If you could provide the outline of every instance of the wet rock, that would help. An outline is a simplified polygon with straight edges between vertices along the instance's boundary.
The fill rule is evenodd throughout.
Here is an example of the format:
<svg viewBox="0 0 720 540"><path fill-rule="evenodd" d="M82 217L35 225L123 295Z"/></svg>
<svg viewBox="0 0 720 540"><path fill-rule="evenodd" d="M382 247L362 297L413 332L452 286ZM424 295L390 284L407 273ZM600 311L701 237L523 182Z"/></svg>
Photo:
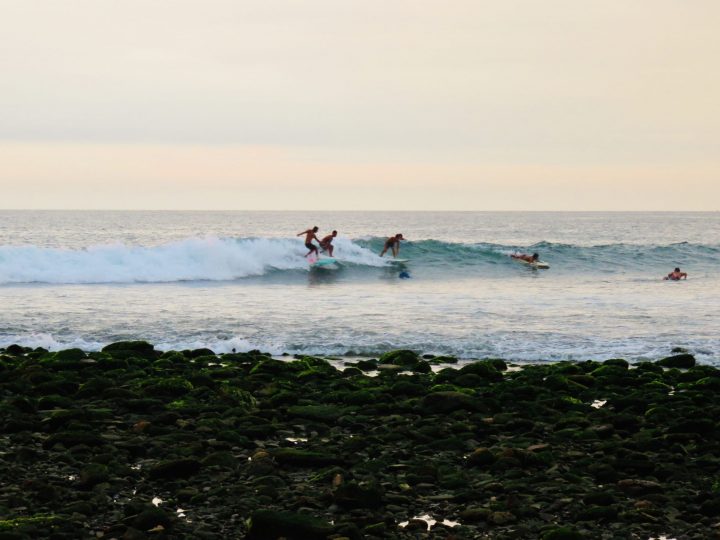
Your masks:
<svg viewBox="0 0 720 540"><path fill-rule="evenodd" d="M640 479L625 479L617 482L617 487L622 491L634 496L641 495L651 493L663 492L663 486L657 482Z"/></svg>
<svg viewBox="0 0 720 540"><path fill-rule="evenodd" d="M495 455L487 448L481 447L474 450L468 457L467 461L468 465L473 466L482 467L492 465L497 459Z"/></svg>
<svg viewBox="0 0 720 540"><path fill-rule="evenodd" d="M161 508L149 506L138 514L134 516L131 516L126 520L132 527L141 531L148 531L159 526L169 530L173 525L175 519L167 512Z"/></svg>
<svg viewBox="0 0 720 540"><path fill-rule="evenodd" d="M657 362L657 364L664 367L685 369L692 368L695 364L695 359L693 355L685 353L667 357L662 359Z"/></svg>
<svg viewBox="0 0 720 540"><path fill-rule="evenodd" d="M186 478L190 477L198 473L201 468L201 464L198 460L192 459L180 459L161 462L149 469L149 477L155 479L163 479Z"/></svg>
<svg viewBox="0 0 720 540"><path fill-rule="evenodd" d="M267 510L258 510L251 515L249 528L246 540L276 540L283 537L289 540L325 540L333 531L333 527L325 521L308 515L290 512Z"/></svg>
<svg viewBox="0 0 720 540"><path fill-rule="evenodd" d="M434 392L425 396L422 401L422 406L423 410L429 413L448 413L453 411L462 409L467 410L474 411L480 408L479 404L475 398L464 393L448 391Z"/></svg>
<svg viewBox="0 0 720 540"><path fill-rule="evenodd" d="M346 508L379 508L382 504L383 493L379 486L375 485L362 485L352 482L348 482L337 487L333 494L334 501L340 506Z"/></svg>
<svg viewBox="0 0 720 540"><path fill-rule="evenodd" d="M586 537L576 530L572 528L568 527L557 527L545 532L544 532L542 536L542 540L584 540Z"/></svg>
<svg viewBox="0 0 720 540"><path fill-rule="evenodd" d="M271 455L279 464L303 467L319 467L335 465L340 465L344 461L333 455L324 453L291 448L280 448L273 451Z"/></svg>

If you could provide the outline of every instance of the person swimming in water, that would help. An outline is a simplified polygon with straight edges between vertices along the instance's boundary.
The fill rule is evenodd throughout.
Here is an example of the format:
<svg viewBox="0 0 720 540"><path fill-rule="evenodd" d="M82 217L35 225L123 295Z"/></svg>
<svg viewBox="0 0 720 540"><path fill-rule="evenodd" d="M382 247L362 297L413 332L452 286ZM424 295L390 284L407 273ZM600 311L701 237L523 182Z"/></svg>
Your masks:
<svg viewBox="0 0 720 540"><path fill-rule="evenodd" d="M333 256L334 247L332 243L334 239L337 235L337 231L333 230L331 234L324 237L319 243L320 247L323 251L328 253L329 257Z"/></svg>
<svg viewBox="0 0 720 540"><path fill-rule="evenodd" d="M401 233L397 233L397 234L388 238L385 242L384 247L381 253L380 252L380 257L383 257L385 253L389 250L391 250L394 258L396 258L399 252L400 245L400 241L405 239Z"/></svg>
<svg viewBox="0 0 720 540"><path fill-rule="evenodd" d="M678 281L682 279L687 279L687 273L681 271L679 267L676 267L673 272L670 273L662 279L667 280Z"/></svg>
<svg viewBox="0 0 720 540"><path fill-rule="evenodd" d="M307 257L314 252L319 257L318 248L312 243L312 239L320 242L316 235L319 229L316 225L313 228L299 233L295 236L300 236L305 235L305 247L310 251L304 256Z"/></svg>
<svg viewBox="0 0 720 540"><path fill-rule="evenodd" d="M532 263L537 262L539 259L539 254L537 253L533 253L532 255L517 253L509 255L512 257L512 258L525 261L525 262Z"/></svg>

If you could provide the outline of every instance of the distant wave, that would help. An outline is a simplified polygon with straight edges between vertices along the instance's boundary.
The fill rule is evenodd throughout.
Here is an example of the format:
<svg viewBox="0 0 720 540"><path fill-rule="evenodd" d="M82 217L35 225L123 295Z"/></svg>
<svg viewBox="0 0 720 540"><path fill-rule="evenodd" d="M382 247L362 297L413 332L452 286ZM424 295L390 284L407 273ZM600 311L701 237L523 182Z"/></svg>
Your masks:
<svg viewBox="0 0 720 540"><path fill-rule="evenodd" d="M118 244L90 246L84 249L68 249L31 246L0 246L0 284L38 283L59 284L131 283L161 283L185 281L226 281L287 271L303 272L308 270L304 247L299 238L229 238L205 237L187 239L155 246L137 246ZM665 245L637 245L615 244L587 246L542 242L528 246L516 246L487 243L454 243L429 239L402 243L401 256L412 260L413 269L428 269L450 274L459 268L477 267L487 271L497 270L505 274L512 262L508 255L517 251L536 252L555 269L565 272L608 272L646 268L653 271L657 268L694 265L710 271L720 265L720 246L684 243ZM357 240L338 238L335 242L335 256L348 268L367 270L388 265L388 260L378 257L384 238L369 238Z"/></svg>

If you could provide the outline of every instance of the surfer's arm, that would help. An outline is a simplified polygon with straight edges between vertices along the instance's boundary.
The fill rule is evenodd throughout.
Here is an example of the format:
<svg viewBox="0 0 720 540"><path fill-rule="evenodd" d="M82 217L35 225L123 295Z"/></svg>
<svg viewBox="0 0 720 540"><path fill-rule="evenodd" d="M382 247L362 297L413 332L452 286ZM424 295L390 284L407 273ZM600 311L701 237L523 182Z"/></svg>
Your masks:
<svg viewBox="0 0 720 540"><path fill-rule="evenodd" d="M304 234L306 234L310 231L308 230L301 232L296 235L296 236L300 236Z"/></svg>

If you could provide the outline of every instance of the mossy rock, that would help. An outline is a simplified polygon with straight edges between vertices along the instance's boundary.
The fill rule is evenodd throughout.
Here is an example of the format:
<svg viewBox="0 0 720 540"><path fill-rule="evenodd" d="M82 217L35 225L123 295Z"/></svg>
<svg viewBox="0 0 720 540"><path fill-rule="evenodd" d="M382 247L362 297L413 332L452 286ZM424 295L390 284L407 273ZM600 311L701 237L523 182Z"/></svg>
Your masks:
<svg viewBox="0 0 720 540"><path fill-rule="evenodd" d="M122 341L120 342L116 342L103 347L102 352L107 353L116 358L125 358L132 357L148 359L154 359L160 355L160 353L156 352L153 345L145 341Z"/></svg>
<svg viewBox="0 0 720 540"><path fill-rule="evenodd" d="M690 354L678 354L672 356L666 357L658 361L657 364L664 367L674 368L687 369L694 367L696 362L694 356Z"/></svg>
<svg viewBox="0 0 720 540"><path fill-rule="evenodd" d="M379 364L389 364L403 366L414 366L419 362L420 358L414 351L408 350L396 350L385 353L379 357Z"/></svg>
<svg viewBox="0 0 720 540"><path fill-rule="evenodd" d="M435 365L440 364L457 364L458 360L455 356L434 356L429 359L430 363ZM424 355L425 358L428 355Z"/></svg>
<svg viewBox="0 0 720 540"><path fill-rule="evenodd" d="M109 479L109 474L107 466L99 463L92 463L82 469L79 475L79 485L84 488L88 489L100 483L105 482Z"/></svg>
<svg viewBox="0 0 720 540"><path fill-rule="evenodd" d="M463 366L458 372L463 375L468 374L473 374L490 381L499 381L503 379L502 373L489 361L477 361Z"/></svg>
<svg viewBox="0 0 720 540"><path fill-rule="evenodd" d="M250 372L251 375L260 374L265 374L280 375L290 373L296 370L297 363L294 367L293 363L272 359L266 359L253 366Z"/></svg>
<svg viewBox="0 0 720 540"><path fill-rule="evenodd" d="M66 362L77 361L82 360L86 358L86 353L78 348L73 348L59 351L55 353L53 357L56 362Z"/></svg>
<svg viewBox="0 0 720 540"><path fill-rule="evenodd" d="M280 448L273 450L271 454L279 464L302 467L321 467L335 465L341 465L343 461L334 455L306 450L291 448Z"/></svg>
<svg viewBox="0 0 720 540"><path fill-rule="evenodd" d="M421 406L424 411L430 413L446 413L458 410L466 410L475 411L480 409L480 405L478 401L475 397L459 392L447 391L430 393L421 400Z"/></svg>
<svg viewBox="0 0 720 540"><path fill-rule="evenodd" d="M235 469L239 463L238 459L229 451L219 451L208 455L203 459L201 463L203 467L210 466L228 469Z"/></svg>
<svg viewBox="0 0 720 540"><path fill-rule="evenodd" d="M377 369L378 364L378 360L359 360L356 364L357 368L364 372L373 371Z"/></svg>
<svg viewBox="0 0 720 540"><path fill-rule="evenodd" d="M333 405L296 405L288 407L287 412L289 416L294 416L324 422L331 422L336 420L344 412Z"/></svg>
<svg viewBox="0 0 720 540"><path fill-rule="evenodd" d="M575 518L579 521L611 521L616 519L618 515L618 509L613 506L592 506L581 510Z"/></svg>
<svg viewBox="0 0 720 540"><path fill-rule="evenodd" d="M586 538L581 533L576 530L572 528L566 527L559 527L546 531L542 535L542 540L583 540Z"/></svg>
<svg viewBox="0 0 720 540"><path fill-rule="evenodd" d="M427 374L432 372L432 368L429 362L425 360L419 360L418 363L412 366L411 370L416 373L420 373Z"/></svg>
<svg viewBox="0 0 720 540"><path fill-rule="evenodd" d="M207 357L211 357L216 360L216 353L212 350L208 348L200 348L193 350L189 351L186 356L191 359L195 359L206 356Z"/></svg>
<svg viewBox="0 0 720 540"><path fill-rule="evenodd" d="M620 367L624 369L628 369L629 367L629 363L624 359L619 358L615 358L613 359L609 359L603 362L603 365L616 366Z"/></svg>
<svg viewBox="0 0 720 540"><path fill-rule="evenodd" d="M251 515L246 540L276 540L281 537L290 540L325 540L333 531L333 526L323 520L304 514L265 509L256 511Z"/></svg>
<svg viewBox="0 0 720 540"><path fill-rule="evenodd" d="M156 395L170 397L178 397L183 396L193 390L193 386L191 382L181 377L170 377L168 378L156 378L152 379L145 384L143 389L146 394L151 395Z"/></svg>
<svg viewBox="0 0 720 540"><path fill-rule="evenodd" d="M18 356L22 355L31 350L31 349L23 347L17 344L12 344L4 349L7 354L14 356Z"/></svg>
<svg viewBox="0 0 720 540"><path fill-rule="evenodd" d="M68 431L64 432L60 432L50 436L43 443L43 447L47 449L51 448L57 444L62 444L67 448L78 445L83 445L92 447L105 445L105 441L98 435L94 433L86 431Z"/></svg>
<svg viewBox="0 0 720 540"><path fill-rule="evenodd" d="M247 412L254 410L257 406L257 402L253 395L243 389L227 384L223 384L217 391L218 396L224 403L228 403L235 407Z"/></svg>

